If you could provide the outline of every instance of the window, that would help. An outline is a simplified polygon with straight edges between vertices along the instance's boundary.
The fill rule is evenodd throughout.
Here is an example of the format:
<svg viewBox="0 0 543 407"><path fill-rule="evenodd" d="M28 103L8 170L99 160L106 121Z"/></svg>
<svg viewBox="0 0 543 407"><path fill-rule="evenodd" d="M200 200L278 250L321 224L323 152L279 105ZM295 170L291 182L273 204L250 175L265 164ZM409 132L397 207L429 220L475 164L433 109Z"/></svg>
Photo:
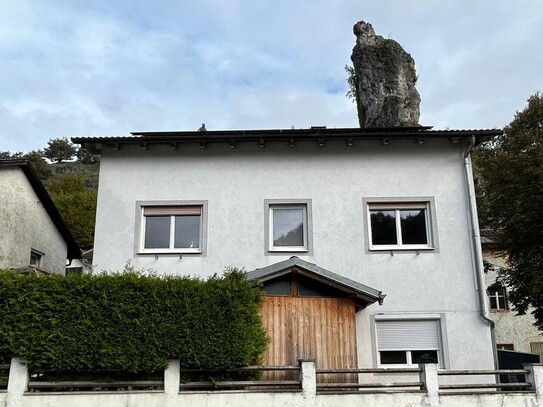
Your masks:
<svg viewBox="0 0 543 407"><path fill-rule="evenodd" d="M435 245L433 233L436 226L432 224L430 201L377 202L367 202L369 250L392 250L413 249L415 250L434 249Z"/></svg>
<svg viewBox="0 0 543 407"><path fill-rule="evenodd" d="M74 275L82 275L83 273L83 267L67 267L65 270L65 276Z"/></svg>
<svg viewBox="0 0 543 407"><path fill-rule="evenodd" d="M496 345L497 349L501 350L505 350L514 351L514 344L506 343L502 344L498 344Z"/></svg>
<svg viewBox="0 0 543 407"><path fill-rule="evenodd" d="M203 244L203 205L144 205L140 204L142 220L141 223L141 233L139 247L139 253L201 253Z"/></svg>
<svg viewBox="0 0 543 407"><path fill-rule="evenodd" d="M441 332L440 319L410 319L392 320L387 319L383 320L376 320L377 349L378 355L378 364L382 366L399 365L403 366L416 365L420 363L435 363L443 367L443 357L441 343Z"/></svg>
<svg viewBox="0 0 543 407"><path fill-rule="evenodd" d="M486 289L489 297L490 309L493 310L499 310L503 311L508 309L506 295L506 288L498 284L496 284Z"/></svg>
<svg viewBox="0 0 543 407"><path fill-rule="evenodd" d="M310 213L310 200L293 202L285 201L269 201L265 201L267 218L266 221L266 244L268 252L309 252L311 249L311 234Z"/></svg>
<svg viewBox="0 0 543 407"><path fill-rule="evenodd" d="M541 363L543 360L543 343L541 342L532 342L531 344L530 342L530 347L531 353L538 354L539 356L539 362Z"/></svg>
<svg viewBox="0 0 543 407"><path fill-rule="evenodd" d="M37 251L32 249L30 255L29 265L32 266L37 267L41 267L43 256L43 254Z"/></svg>

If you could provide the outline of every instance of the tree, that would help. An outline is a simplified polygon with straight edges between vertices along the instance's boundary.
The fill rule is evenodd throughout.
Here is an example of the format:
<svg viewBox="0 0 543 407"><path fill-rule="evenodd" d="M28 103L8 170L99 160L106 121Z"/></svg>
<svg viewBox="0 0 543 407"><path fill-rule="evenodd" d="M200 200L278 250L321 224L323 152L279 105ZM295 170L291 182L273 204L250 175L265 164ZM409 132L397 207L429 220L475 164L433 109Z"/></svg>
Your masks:
<svg viewBox="0 0 543 407"><path fill-rule="evenodd" d="M21 152L12 153L9 151L0 151L0 159L17 159L22 157L23 153Z"/></svg>
<svg viewBox="0 0 543 407"><path fill-rule="evenodd" d="M96 163L99 162L99 159L91 154L88 150L82 147L80 147L77 151L76 155L79 163L87 165L91 165Z"/></svg>
<svg viewBox="0 0 543 407"><path fill-rule="evenodd" d="M44 150L44 157L48 159L57 163L68 160L72 159L76 154L77 150L75 146L66 138L58 138L49 140L48 145Z"/></svg>
<svg viewBox="0 0 543 407"><path fill-rule="evenodd" d="M51 169L49 165L43 157L45 153L41 150L33 150L22 155L22 158L29 160L32 164L41 180L43 181L50 177L52 173Z"/></svg>
<svg viewBox="0 0 543 407"><path fill-rule="evenodd" d="M502 274L502 281L510 287L509 299L518 313L523 314L530 311L535 318L537 327L543 332L543 94L537 93L529 98L525 109L516 113L514 119L504 130L504 134L474 153L474 159L478 173L478 190L482 208L481 224L492 227L500 234L502 247L507 257L507 267Z"/></svg>
<svg viewBox="0 0 543 407"><path fill-rule="evenodd" d="M96 209L97 191L86 187L84 177L74 174L66 174L68 175L54 177L51 181L49 187L49 192L57 208L80 247L84 249L89 249L93 247L94 230Z"/></svg>

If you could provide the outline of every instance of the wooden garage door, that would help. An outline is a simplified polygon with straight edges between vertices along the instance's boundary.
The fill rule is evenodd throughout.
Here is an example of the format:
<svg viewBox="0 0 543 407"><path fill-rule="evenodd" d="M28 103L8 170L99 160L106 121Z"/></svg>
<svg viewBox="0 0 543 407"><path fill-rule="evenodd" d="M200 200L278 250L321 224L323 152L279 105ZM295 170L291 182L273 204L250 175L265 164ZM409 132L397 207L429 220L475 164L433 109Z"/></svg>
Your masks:
<svg viewBox="0 0 543 407"><path fill-rule="evenodd" d="M357 368L357 361L355 320L355 305L353 299L343 298L321 298L278 296L265 296L261 308L263 322L271 339L262 364L271 366L292 365L297 365L300 358L310 358L315 359L317 368ZM318 382L357 382L357 375L318 375ZM291 380L295 378L295 374L282 372L271 372L266 374L266 380Z"/></svg>

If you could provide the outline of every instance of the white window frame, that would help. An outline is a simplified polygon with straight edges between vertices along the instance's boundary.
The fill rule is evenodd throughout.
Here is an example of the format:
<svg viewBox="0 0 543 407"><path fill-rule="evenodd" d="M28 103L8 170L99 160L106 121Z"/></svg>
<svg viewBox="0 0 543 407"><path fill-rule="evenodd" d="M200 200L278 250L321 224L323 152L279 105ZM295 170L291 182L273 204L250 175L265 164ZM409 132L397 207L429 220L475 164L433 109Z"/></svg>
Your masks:
<svg viewBox="0 0 543 407"><path fill-rule="evenodd" d="M374 341L376 360L376 367L390 368L413 367L419 365L412 362L412 352L428 350L437 352L438 368L444 369L446 364L445 355L446 357L446 350L444 347L444 322L442 316L438 314L422 315L404 315L386 314L382 315L375 315L373 332L374 336ZM438 344L437 349L423 346L419 349L414 348L410 349L380 349L379 342L378 324L389 321L395 322L416 323L422 321L434 321L437 325L437 339ZM381 363L381 351L389 351L406 352L406 364L386 364Z"/></svg>
<svg viewBox="0 0 543 407"><path fill-rule="evenodd" d="M505 287L501 285L492 285L487 289L487 293L489 302L489 307L491 311L508 311L507 291ZM497 307L493 308L491 299L495 298ZM500 299L503 299L504 307L500 307ZM493 292L491 295L491 290Z"/></svg>
<svg viewBox="0 0 543 407"><path fill-rule="evenodd" d="M270 244L269 251L308 252L307 221L307 205L303 204L291 205L270 205L269 214L269 226L270 224L269 233L269 239ZM273 227L274 223L274 210L284 210L287 209L291 209L302 210L303 224L303 246L274 246L274 231Z"/></svg>
<svg viewBox="0 0 543 407"><path fill-rule="evenodd" d="M265 220L265 254L272 255L280 255L283 253L287 253L312 254L312 220L311 199L287 199L285 200L269 199L264 200ZM273 241L273 218L275 209L302 209L303 213L303 238L304 242L303 246L274 246Z"/></svg>
<svg viewBox="0 0 543 407"><path fill-rule="evenodd" d="M366 198L362 200L366 215L366 238L367 250L371 252L388 251L404 251L408 250L423 251L437 251L438 247L437 238L437 230L435 210L435 205L433 197L420 197L416 198ZM371 211L376 209L395 211L397 245L373 245L372 237ZM425 209L425 223L427 240L427 244L405 244L402 242L400 210Z"/></svg>
<svg viewBox="0 0 543 407"><path fill-rule="evenodd" d="M207 234L207 201L138 201L136 204L136 233L137 237L136 242L136 254L189 254L200 255L205 253ZM174 248L175 232L175 214L170 215L166 213L162 216L170 216L170 225L169 248L146 248L145 243L146 221L145 208L159 208L162 207L170 207L177 208L190 207L200 207L199 248Z"/></svg>

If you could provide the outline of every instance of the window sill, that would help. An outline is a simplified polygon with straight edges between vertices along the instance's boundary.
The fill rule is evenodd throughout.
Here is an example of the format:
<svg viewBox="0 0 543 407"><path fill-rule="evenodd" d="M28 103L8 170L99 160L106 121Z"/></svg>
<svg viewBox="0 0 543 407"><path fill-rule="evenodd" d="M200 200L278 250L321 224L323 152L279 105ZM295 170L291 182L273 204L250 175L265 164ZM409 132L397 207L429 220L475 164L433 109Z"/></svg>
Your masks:
<svg viewBox="0 0 543 407"><path fill-rule="evenodd" d="M295 248L271 248L273 249L269 249L268 252L273 253L292 253L290 252L299 253L308 253L309 251L308 249L304 248L299 249Z"/></svg>
<svg viewBox="0 0 543 407"><path fill-rule="evenodd" d="M429 246L422 247L400 246L390 247L392 246L383 247L375 246L369 248L368 252L379 253L387 253L393 252L412 253L429 252L436 251L436 247L427 247Z"/></svg>
<svg viewBox="0 0 543 407"><path fill-rule="evenodd" d="M138 254L136 255L141 255L143 256L148 255L152 256L173 255L200 255L204 252L200 251L140 251L136 253Z"/></svg>

